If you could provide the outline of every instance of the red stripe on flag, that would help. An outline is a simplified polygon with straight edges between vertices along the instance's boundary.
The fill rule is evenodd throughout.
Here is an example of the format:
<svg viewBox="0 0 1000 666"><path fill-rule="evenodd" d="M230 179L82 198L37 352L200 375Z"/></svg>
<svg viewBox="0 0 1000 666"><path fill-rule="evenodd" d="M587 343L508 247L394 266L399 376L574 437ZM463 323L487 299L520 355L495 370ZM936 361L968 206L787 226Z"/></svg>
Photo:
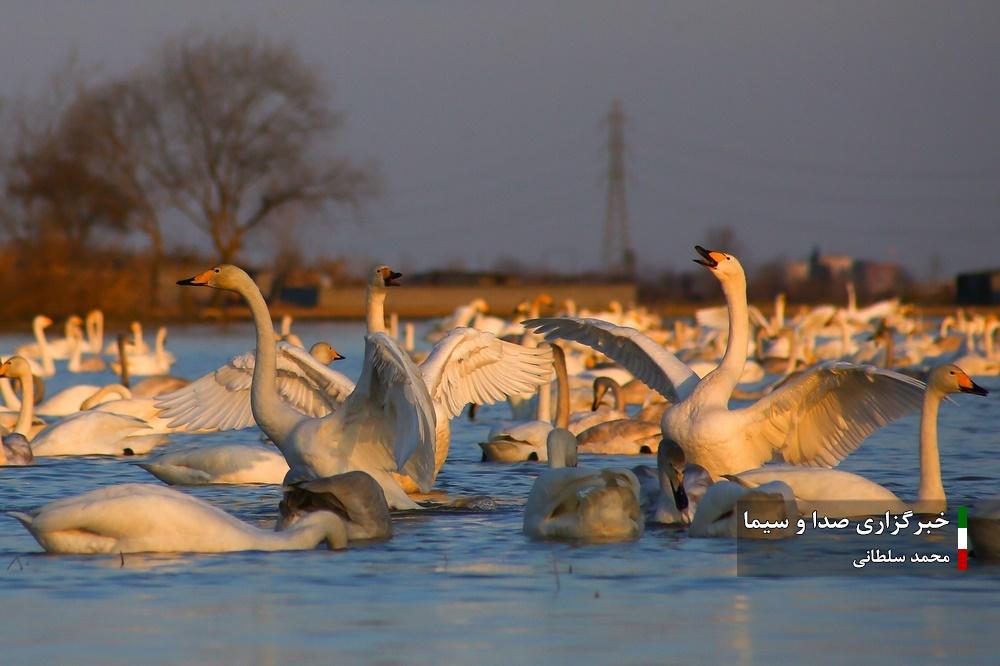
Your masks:
<svg viewBox="0 0 1000 666"><path fill-rule="evenodd" d="M967 559L968 551L963 549L964 550L958 550L958 562L957 566L958 570L964 571L967 570L968 563Z"/></svg>

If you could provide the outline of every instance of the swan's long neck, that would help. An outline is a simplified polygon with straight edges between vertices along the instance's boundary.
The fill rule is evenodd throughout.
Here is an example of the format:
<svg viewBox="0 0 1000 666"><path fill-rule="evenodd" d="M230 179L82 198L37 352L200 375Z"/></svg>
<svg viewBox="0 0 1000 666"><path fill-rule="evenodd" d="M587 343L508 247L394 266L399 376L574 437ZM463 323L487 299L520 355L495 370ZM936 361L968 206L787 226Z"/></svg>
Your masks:
<svg viewBox="0 0 1000 666"><path fill-rule="evenodd" d="M845 317L840 317L838 323L841 335L841 356L846 356L853 353L852 340L849 326Z"/></svg>
<svg viewBox="0 0 1000 666"><path fill-rule="evenodd" d="M348 541L347 530L342 520L332 512L318 511L307 515L290 527L281 531L269 532L248 526L252 533L251 539L255 549L268 551L285 550L297 550L313 548L325 539L332 548L345 548Z"/></svg>
<svg viewBox="0 0 1000 666"><path fill-rule="evenodd" d="M88 398L81 403L80 410L88 410L97 405L105 402L104 398L110 395L116 395L119 400L127 400L132 398L131 391L126 387L120 384L109 384L96 391Z"/></svg>
<svg viewBox="0 0 1000 666"><path fill-rule="evenodd" d="M385 289L379 289L369 285L366 294L366 317L367 331L370 333L386 332L384 311Z"/></svg>
<svg viewBox="0 0 1000 666"><path fill-rule="evenodd" d="M98 311L94 311L88 318L87 324L89 344L91 351L99 354L103 349L103 315Z"/></svg>
<svg viewBox="0 0 1000 666"><path fill-rule="evenodd" d="M742 374L746 363L749 340L749 318L745 278L742 274L722 282L724 294L727 302L729 318L728 333L728 345L719 367L703 380L710 400L726 405Z"/></svg>
<svg viewBox="0 0 1000 666"><path fill-rule="evenodd" d="M625 406L625 403L623 395L623 390L620 384L612 379L608 378L603 382L608 388L612 395L613 401L613 408L617 410L624 410Z"/></svg>
<svg viewBox="0 0 1000 666"><path fill-rule="evenodd" d="M540 421L551 422L552 418L551 396L552 382L539 386L537 393L536 420Z"/></svg>
<svg viewBox="0 0 1000 666"><path fill-rule="evenodd" d="M2 397L7 408L14 410L15 409L20 409L21 403L20 399L18 399L9 379L5 377L0 378L0 394Z"/></svg>
<svg viewBox="0 0 1000 666"><path fill-rule="evenodd" d="M939 406L944 394L930 386L925 390L920 425L919 457L920 463L920 482L918 492L918 503L932 502L939 503L941 508L936 510L944 510L946 498L941 477L937 432L937 422Z"/></svg>
<svg viewBox="0 0 1000 666"><path fill-rule="evenodd" d="M251 406L254 417L259 426L280 448L291 431L301 418L296 418L288 412L295 412L283 402L278 394L276 384L276 343L273 325L267 306L259 289L248 275L245 283L240 285L238 291L245 300L250 310L256 331L256 349L251 391Z"/></svg>
<svg viewBox="0 0 1000 666"><path fill-rule="evenodd" d="M48 343L44 328L41 323L36 321L34 325L34 331L36 339L38 343L42 362L42 366L45 372L49 374L54 374L55 370L54 363Z"/></svg>
<svg viewBox="0 0 1000 666"><path fill-rule="evenodd" d="M14 428L14 432L30 438L29 433L32 425L34 413L34 381L31 372L26 372L19 377L22 389L21 404L17 421Z"/></svg>
<svg viewBox="0 0 1000 666"><path fill-rule="evenodd" d="M561 348L553 345L553 357L556 374L557 398L557 406L555 423L555 427L565 429L569 426L570 404L569 387L568 374L564 354Z"/></svg>

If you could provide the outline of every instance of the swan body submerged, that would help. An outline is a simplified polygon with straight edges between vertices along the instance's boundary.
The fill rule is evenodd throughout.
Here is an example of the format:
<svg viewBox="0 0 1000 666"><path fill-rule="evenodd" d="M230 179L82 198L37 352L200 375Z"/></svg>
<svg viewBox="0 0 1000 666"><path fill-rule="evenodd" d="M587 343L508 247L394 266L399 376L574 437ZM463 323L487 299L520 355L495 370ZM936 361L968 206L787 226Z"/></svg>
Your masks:
<svg viewBox="0 0 1000 666"><path fill-rule="evenodd" d="M212 553L251 550L273 551L310 549L325 540L330 548L345 548L348 540L346 527L341 519L332 512L319 511L309 514L284 531L267 531L244 522L204 501L162 486L150 484L124 484L94 490L84 494L55 501L29 512L9 512L18 519L46 551L56 553L78 553L195 552Z"/></svg>

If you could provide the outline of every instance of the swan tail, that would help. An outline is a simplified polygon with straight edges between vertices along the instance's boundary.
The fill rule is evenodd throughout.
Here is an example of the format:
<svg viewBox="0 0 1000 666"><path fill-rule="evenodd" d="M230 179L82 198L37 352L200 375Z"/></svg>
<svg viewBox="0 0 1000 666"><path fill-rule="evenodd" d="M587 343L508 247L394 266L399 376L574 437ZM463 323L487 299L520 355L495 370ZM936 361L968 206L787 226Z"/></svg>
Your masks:
<svg viewBox="0 0 1000 666"><path fill-rule="evenodd" d="M33 522L33 516L22 512L10 511L6 514L16 519L24 525L24 526L30 530Z"/></svg>

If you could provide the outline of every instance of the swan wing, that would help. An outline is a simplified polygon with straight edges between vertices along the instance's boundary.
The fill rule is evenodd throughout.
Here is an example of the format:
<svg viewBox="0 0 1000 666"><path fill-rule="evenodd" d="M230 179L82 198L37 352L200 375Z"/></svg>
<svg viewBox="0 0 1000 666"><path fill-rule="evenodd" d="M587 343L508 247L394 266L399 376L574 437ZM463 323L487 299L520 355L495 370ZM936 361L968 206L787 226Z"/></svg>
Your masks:
<svg viewBox="0 0 1000 666"><path fill-rule="evenodd" d="M404 350L385 333L372 333L365 336L365 356L363 370L355 389L344 405L344 422L347 429L355 431L349 437L364 447L365 464L389 471L400 471L410 476L425 493L433 485L435 456L435 412L423 376Z"/></svg>
<svg viewBox="0 0 1000 666"><path fill-rule="evenodd" d="M344 374L321 363L302 347L286 342L277 343L279 378L283 370L288 372L290 376L307 378L317 387L323 390L330 397L326 402L331 405L331 410L345 401L355 388L354 382Z"/></svg>
<svg viewBox="0 0 1000 666"><path fill-rule="evenodd" d="M539 385L552 381L552 351L546 347L531 348L498 339L494 334L469 328L457 328L448 333L435 347L420 367L432 399L438 405L443 406L450 417L458 416L467 403L490 404L509 396L533 392Z"/></svg>
<svg viewBox="0 0 1000 666"><path fill-rule="evenodd" d="M567 317L529 319L522 324L549 339L562 338L584 344L602 353L627 369L637 378L672 402L679 402L692 393L699 381L698 376L672 353L636 329L618 326L602 320Z"/></svg>
<svg viewBox="0 0 1000 666"><path fill-rule="evenodd" d="M249 351L231 358L226 364L179 389L158 397L156 405L161 411L161 416L169 421L170 427L185 427L191 430L229 430L247 428L255 423L251 406L252 375L255 363L254 351ZM276 386L283 399L300 412L310 417L321 417L331 413L351 392L345 390L347 385L353 386L345 376L326 367L328 374L321 373L317 368L320 364L314 360L311 366L303 357L313 358L306 351L285 343L278 345Z"/></svg>
<svg viewBox="0 0 1000 666"><path fill-rule="evenodd" d="M745 422L742 430L749 446L768 445L787 462L794 464L831 467L837 464L878 428L918 410L922 402L925 383L901 374L871 366L833 361L816 366L740 412Z"/></svg>

